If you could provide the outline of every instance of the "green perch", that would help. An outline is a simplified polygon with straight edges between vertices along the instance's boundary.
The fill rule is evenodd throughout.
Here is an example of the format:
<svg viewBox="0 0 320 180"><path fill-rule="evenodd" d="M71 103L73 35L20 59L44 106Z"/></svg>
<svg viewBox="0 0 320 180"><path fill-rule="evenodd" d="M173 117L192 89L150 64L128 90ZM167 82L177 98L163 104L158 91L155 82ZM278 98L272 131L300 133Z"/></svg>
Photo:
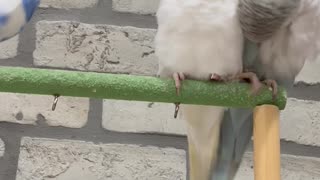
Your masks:
<svg viewBox="0 0 320 180"><path fill-rule="evenodd" d="M272 93L266 86L259 95L255 96L250 95L249 90L250 86L246 83L223 83L207 82L188 80L183 81L180 97L176 95L175 85L173 80L169 79L161 79L156 77L101 73L42 69L14 67L0 67L0 92L23 93L30 94L53 95L80 97L88 97L95 98L139 101L160 102L169 103L180 102L184 104L211 105L230 107L253 108L258 105L271 104L278 106L280 110L284 110L286 103L286 91L280 86L276 100L272 102Z"/></svg>

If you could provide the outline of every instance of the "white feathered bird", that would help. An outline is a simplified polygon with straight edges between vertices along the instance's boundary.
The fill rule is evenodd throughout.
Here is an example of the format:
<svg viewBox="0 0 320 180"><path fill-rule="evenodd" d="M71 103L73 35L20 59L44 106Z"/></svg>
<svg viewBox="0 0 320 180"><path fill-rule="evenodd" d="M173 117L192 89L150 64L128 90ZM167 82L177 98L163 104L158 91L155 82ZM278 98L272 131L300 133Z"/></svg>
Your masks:
<svg viewBox="0 0 320 180"><path fill-rule="evenodd" d="M211 75L212 80L220 81L239 78L244 78L255 79L249 74L242 73L242 63L243 37L236 12L237 4L237 0L161 0L157 14L158 30L155 38L156 54L159 60L159 77L174 78L179 95L180 81L188 78L198 80L209 80ZM190 167L190 174L191 180L206 180L209 178L211 169L215 165L219 140L220 126L225 110L223 107L191 105L181 105L181 110L182 116L186 122L189 148Z"/></svg>

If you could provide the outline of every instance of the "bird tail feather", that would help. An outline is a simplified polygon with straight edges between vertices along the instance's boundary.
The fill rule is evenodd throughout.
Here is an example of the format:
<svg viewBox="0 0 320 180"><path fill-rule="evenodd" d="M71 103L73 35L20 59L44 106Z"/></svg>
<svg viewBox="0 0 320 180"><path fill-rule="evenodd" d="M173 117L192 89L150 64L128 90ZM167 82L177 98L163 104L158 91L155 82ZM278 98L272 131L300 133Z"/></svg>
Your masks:
<svg viewBox="0 0 320 180"><path fill-rule="evenodd" d="M212 168L216 163L219 144L220 126L222 119L223 119L224 109L220 107L185 105L182 110L183 110L183 116L187 123L187 131L188 141L190 172L190 180L208 180L210 176Z"/></svg>

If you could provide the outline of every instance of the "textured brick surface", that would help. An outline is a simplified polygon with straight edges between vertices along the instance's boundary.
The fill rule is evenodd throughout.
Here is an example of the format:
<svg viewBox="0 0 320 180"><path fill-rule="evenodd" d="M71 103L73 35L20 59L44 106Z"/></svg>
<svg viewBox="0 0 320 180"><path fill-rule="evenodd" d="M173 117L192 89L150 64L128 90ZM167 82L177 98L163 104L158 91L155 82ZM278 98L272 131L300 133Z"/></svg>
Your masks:
<svg viewBox="0 0 320 180"><path fill-rule="evenodd" d="M124 12L134 13L141 14L155 14L157 10L160 0L112 0L113 4L113 8L115 11Z"/></svg>
<svg viewBox="0 0 320 180"><path fill-rule="evenodd" d="M186 179L186 155L185 151L171 148L143 147L135 145L117 144L95 144L88 142L64 140L45 139L24 137L22 141L21 150L17 174L17 180L23 180L30 179L37 180L49 178L59 180L68 180L72 179L85 180L90 179L95 180L102 179L119 180L134 179L145 180L149 179L166 180L182 180ZM285 155L281 155L281 175L283 180L315 180L320 178L320 159L308 157ZM247 153L244 157L241 167L236 177L236 180L253 180L253 168L252 153Z"/></svg>
<svg viewBox="0 0 320 180"><path fill-rule="evenodd" d="M95 6L98 2L100 0L41 0L40 7L48 8L46 7L61 8L65 9L68 8L82 8L91 7Z"/></svg>
<svg viewBox="0 0 320 180"><path fill-rule="evenodd" d="M308 101L291 98L288 101L287 107L281 115L281 138L299 143L301 144L314 145L320 146L320 102L316 101Z"/></svg>
<svg viewBox="0 0 320 180"><path fill-rule="evenodd" d="M296 78L296 82L303 82L307 84L319 84L320 82L320 58L319 58L315 61L311 62L307 61L304 66L298 77Z"/></svg>
<svg viewBox="0 0 320 180"><path fill-rule="evenodd" d="M173 119L174 111L174 104L158 103L140 102L130 101L104 100L103 109L103 127L109 130L115 131L128 132L153 132L175 134L184 134L185 130L185 125L182 119Z"/></svg>
<svg viewBox="0 0 320 180"><path fill-rule="evenodd" d="M136 145L116 144L94 144L89 142L30 138L23 138L22 142L17 175L17 180L25 180L29 179L36 180L50 179L61 180L69 180L73 179L82 180L130 180L134 179L145 180L153 179L160 180L185 180L186 172L185 151L170 148L146 147L141 147Z"/></svg>
<svg viewBox="0 0 320 180"><path fill-rule="evenodd" d="M288 155L282 155L281 158L281 179L284 180L315 180L320 179L320 159L316 158L305 157ZM253 154L248 152L245 156L235 180L254 180L253 167L253 158L252 160Z"/></svg>
<svg viewBox="0 0 320 180"><path fill-rule="evenodd" d="M18 35L16 36L11 38L5 41L1 42L0 43L0 59L12 58L16 56L17 54L17 50L19 42L19 37Z"/></svg>
<svg viewBox="0 0 320 180"><path fill-rule="evenodd" d="M78 128L82 127L86 124L88 117L89 103L89 99L85 98L74 98L60 97L55 111L52 111L51 109L53 101L53 96L38 96L19 94L4 93L0 93L0 98L2 103L0 103L0 121L4 121L9 122L23 124L36 124L42 121L51 126L61 126L73 128Z"/></svg>
<svg viewBox="0 0 320 180"><path fill-rule="evenodd" d="M157 62L154 53L153 41L155 30L149 29L142 29L131 27L124 27L104 25L94 25L63 21L54 22L42 21L37 23L36 27L37 31L36 49L34 53L34 64L40 66L45 66L76 69L81 70L102 71L107 72L152 75L156 74L157 66Z"/></svg>

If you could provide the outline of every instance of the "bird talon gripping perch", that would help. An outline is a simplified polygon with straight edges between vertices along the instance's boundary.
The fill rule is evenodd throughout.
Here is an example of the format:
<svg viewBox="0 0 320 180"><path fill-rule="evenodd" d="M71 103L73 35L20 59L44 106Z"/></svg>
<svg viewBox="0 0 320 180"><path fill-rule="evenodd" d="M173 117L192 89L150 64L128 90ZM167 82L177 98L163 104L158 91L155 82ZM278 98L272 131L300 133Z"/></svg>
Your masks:
<svg viewBox="0 0 320 180"><path fill-rule="evenodd" d="M276 81L271 79L267 79L263 81L264 84L268 86L271 90L272 92L272 96L274 102L277 96L278 90L278 85Z"/></svg>
<svg viewBox="0 0 320 180"><path fill-rule="evenodd" d="M177 95L180 96L181 85L181 81L185 80L185 76L184 73L178 72L180 73L175 72L174 74L173 72L173 78L175 82L176 92ZM176 120L180 107L180 103L175 103L175 108L174 117Z"/></svg>
<svg viewBox="0 0 320 180"><path fill-rule="evenodd" d="M174 118L176 119L177 118L180 107L180 103L175 103L175 107Z"/></svg>
<svg viewBox="0 0 320 180"><path fill-rule="evenodd" d="M249 81L251 85L251 94L256 95L260 92L262 88L262 84L255 73L251 72L243 72L238 74L237 78L241 80L249 80Z"/></svg>
<svg viewBox="0 0 320 180"><path fill-rule="evenodd" d="M54 95L54 100L52 106L52 111L55 111L58 100L58 99L60 95Z"/></svg>
<svg viewBox="0 0 320 180"><path fill-rule="evenodd" d="M178 96L180 95L181 83L184 79L185 81L185 75L182 73L177 73L177 72L173 74L173 80L174 78L176 88L176 92Z"/></svg>

